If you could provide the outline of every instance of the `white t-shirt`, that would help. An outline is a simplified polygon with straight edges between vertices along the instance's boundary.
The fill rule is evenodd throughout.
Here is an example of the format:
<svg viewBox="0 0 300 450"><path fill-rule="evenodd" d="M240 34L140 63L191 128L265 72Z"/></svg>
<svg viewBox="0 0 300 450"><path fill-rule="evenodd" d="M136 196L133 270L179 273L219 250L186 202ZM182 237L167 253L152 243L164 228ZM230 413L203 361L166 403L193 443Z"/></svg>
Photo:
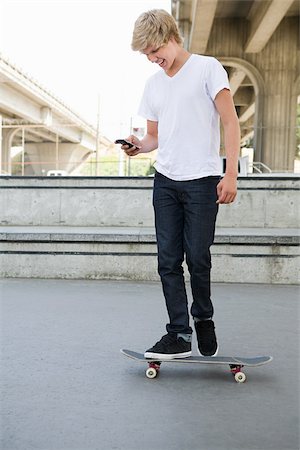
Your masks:
<svg viewBox="0 0 300 450"><path fill-rule="evenodd" d="M158 152L155 166L156 170L171 179L181 181L194 179L221 174L221 161L219 155L220 140L219 115L214 104L214 100L218 92L224 88L229 89L229 85L227 73L218 60L212 57L192 54L182 67L173 77L169 77L162 69L149 78L145 86L144 93L137 113L149 121L158 121Z"/></svg>

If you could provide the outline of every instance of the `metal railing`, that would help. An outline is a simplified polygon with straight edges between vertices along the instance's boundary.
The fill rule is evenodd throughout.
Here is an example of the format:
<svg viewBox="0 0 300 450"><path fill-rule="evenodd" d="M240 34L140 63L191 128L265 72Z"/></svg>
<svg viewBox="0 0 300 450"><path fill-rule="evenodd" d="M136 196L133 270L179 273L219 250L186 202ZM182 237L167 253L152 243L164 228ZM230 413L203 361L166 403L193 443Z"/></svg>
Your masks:
<svg viewBox="0 0 300 450"><path fill-rule="evenodd" d="M265 164L261 162L253 161L252 166L254 171L258 173L263 173L265 172L272 173L272 170Z"/></svg>
<svg viewBox="0 0 300 450"><path fill-rule="evenodd" d="M61 161L57 164L52 161L26 161L26 157L24 161L11 161L11 175L4 169L1 174L3 175L24 176L149 176L154 173L153 164L153 160L150 158L137 158L135 159L126 157L126 159L120 160L115 159L113 160L107 159L98 161L95 159L84 161Z"/></svg>

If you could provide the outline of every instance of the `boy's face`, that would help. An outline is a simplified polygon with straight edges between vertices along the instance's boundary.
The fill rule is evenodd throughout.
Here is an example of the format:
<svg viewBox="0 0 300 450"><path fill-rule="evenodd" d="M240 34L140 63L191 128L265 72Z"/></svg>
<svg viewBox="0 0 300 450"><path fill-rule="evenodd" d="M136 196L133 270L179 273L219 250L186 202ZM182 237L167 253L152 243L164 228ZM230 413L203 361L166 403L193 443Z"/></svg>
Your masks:
<svg viewBox="0 0 300 450"><path fill-rule="evenodd" d="M172 66L176 57L178 44L171 38L168 43L158 48L151 46L147 47L142 53L145 54L150 62L158 64L163 70L168 71Z"/></svg>

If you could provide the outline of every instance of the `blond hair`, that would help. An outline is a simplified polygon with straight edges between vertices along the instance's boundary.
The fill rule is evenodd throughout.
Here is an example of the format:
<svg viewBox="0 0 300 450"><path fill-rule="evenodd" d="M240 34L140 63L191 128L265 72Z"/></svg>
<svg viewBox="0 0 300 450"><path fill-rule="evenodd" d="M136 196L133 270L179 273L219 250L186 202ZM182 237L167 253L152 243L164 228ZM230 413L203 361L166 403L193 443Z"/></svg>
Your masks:
<svg viewBox="0 0 300 450"><path fill-rule="evenodd" d="M151 46L158 48L163 45L168 43L171 38L174 38L178 44L182 45L183 41L182 37L180 35L175 19L168 13L164 10L160 9L154 9L149 11L142 13L135 22L131 46L134 51L142 51Z"/></svg>

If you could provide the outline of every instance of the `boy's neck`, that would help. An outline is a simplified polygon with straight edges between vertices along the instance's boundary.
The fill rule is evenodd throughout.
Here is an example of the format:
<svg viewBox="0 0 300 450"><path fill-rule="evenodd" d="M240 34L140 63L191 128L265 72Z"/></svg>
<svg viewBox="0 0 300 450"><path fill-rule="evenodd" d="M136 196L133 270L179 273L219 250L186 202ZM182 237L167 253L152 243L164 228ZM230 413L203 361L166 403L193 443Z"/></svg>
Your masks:
<svg viewBox="0 0 300 450"><path fill-rule="evenodd" d="M191 53L187 51L182 47L178 45L178 51L176 57L172 66L170 69L165 71L167 75L171 77L175 75L182 67L184 65L191 55Z"/></svg>

